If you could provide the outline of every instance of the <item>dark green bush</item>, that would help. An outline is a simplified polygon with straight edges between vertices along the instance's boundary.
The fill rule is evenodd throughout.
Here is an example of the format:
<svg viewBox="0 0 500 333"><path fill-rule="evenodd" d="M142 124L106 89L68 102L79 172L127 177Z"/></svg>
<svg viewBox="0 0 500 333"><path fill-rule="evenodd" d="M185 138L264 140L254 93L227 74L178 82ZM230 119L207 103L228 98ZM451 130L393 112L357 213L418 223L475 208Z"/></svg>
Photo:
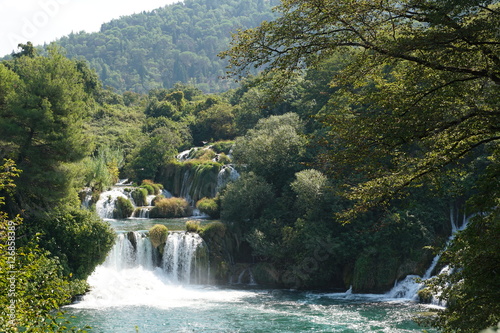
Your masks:
<svg viewBox="0 0 500 333"><path fill-rule="evenodd" d="M200 200L196 203L196 207L203 213L209 215L210 217L215 219L220 217L220 209L218 201L220 201L216 198L207 198L205 197Z"/></svg>
<svg viewBox="0 0 500 333"><path fill-rule="evenodd" d="M169 218L184 217L190 214L189 204L185 199L173 197L174 198L164 198L159 200L155 202L155 205L150 212L150 218Z"/></svg>
<svg viewBox="0 0 500 333"><path fill-rule="evenodd" d="M136 188L132 193L131 191L131 195L134 201L137 206L147 206L149 203L147 201L148 192L147 189L143 188Z"/></svg>
<svg viewBox="0 0 500 333"><path fill-rule="evenodd" d="M113 218L119 219L124 218L126 218L131 217L134 211L134 207L132 203L126 198L122 197L118 197L116 201L115 208L113 212Z"/></svg>
<svg viewBox="0 0 500 333"><path fill-rule="evenodd" d="M146 189L148 193L148 195L153 195L155 194L155 190L153 186L149 184L144 184L139 187Z"/></svg>
<svg viewBox="0 0 500 333"><path fill-rule="evenodd" d="M86 210L76 209L69 210L59 210L52 212L43 219L37 227L38 231L43 234L41 241L46 249L54 256L57 256L65 270L65 275L72 273L74 278L84 280L92 273L96 266L104 261L115 240L115 233L107 222L103 222L96 214Z"/></svg>

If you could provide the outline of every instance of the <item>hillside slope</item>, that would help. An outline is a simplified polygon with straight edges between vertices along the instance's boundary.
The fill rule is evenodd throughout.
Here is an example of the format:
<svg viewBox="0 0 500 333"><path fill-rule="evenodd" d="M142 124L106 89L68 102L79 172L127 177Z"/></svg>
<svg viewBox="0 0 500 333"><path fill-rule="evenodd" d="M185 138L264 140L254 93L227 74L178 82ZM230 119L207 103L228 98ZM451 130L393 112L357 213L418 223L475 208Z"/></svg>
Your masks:
<svg viewBox="0 0 500 333"><path fill-rule="evenodd" d="M275 15L271 8L278 3L274 0L186 0L186 1L170 5L148 12L122 17L102 25L100 32L94 33L74 33L57 41L66 51L69 58L85 58L98 73L105 85L112 87L121 92L128 90L143 93L155 88L170 88L177 82L190 83L207 92L219 92L229 88L231 83L220 79L227 62L217 57L218 53L228 47L232 31L258 26L264 20L271 20Z"/></svg>

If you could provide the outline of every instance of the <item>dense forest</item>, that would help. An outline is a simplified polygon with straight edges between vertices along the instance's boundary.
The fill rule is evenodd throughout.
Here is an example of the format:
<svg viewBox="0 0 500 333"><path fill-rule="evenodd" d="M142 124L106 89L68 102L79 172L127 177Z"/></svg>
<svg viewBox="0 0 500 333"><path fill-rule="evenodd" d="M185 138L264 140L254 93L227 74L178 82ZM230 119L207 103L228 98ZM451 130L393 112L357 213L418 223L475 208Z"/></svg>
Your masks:
<svg viewBox="0 0 500 333"><path fill-rule="evenodd" d="M500 17L497 1L465 2L395 1L373 4L362 1L283 1L274 15L268 2L193 0L106 23L98 34L76 33L41 51L28 42L11 59L0 62L0 146L1 248L8 254L15 244L16 260L1 256L2 272L20 271L16 281L17 304L10 304L8 275L1 280L0 302L12 308L13 319L0 322L2 330L42 332L63 330L51 311L87 289L85 280L106 255L114 242L114 232L95 213L81 207L83 189L91 192L94 204L98 195L124 177L143 187L142 196L160 186L181 197L178 178L192 171L195 182L188 202L219 221L206 228L196 229L213 249L216 280L223 284L233 264L253 263L255 277L260 284L299 289L334 289L352 286L354 292L383 293L408 274L423 274L435 254L444 250L441 265L449 264L455 271L427 281L420 295L422 302L433 292L449 302L447 308L426 320L444 332L475 332L499 323L499 152L499 40L496 31ZM238 170L240 177L215 189L213 175L228 167ZM467 226L445 250L446 241L459 220L469 220ZM230 75L240 78L238 85L219 80L227 62ZM159 196L156 208L160 215L175 204ZM121 218L132 214L126 203L122 203ZM175 156L194 147L185 161ZM229 29L246 28L233 36L230 46Z"/></svg>
<svg viewBox="0 0 500 333"><path fill-rule="evenodd" d="M271 9L278 2L266 0L253 1L231 0L205 1L192 1L188 0L149 12L145 12L117 19L102 25L99 33L74 33L60 39L57 43L64 48L69 58L85 58L96 71L104 85L115 88L118 92L130 91L145 93L154 88L171 88L176 82L191 83L206 92L221 92L235 86L233 81L220 79L224 76L227 63L216 55L227 48L232 34L235 30L255 27L265 20L271 20L276 16Z"/></svg>

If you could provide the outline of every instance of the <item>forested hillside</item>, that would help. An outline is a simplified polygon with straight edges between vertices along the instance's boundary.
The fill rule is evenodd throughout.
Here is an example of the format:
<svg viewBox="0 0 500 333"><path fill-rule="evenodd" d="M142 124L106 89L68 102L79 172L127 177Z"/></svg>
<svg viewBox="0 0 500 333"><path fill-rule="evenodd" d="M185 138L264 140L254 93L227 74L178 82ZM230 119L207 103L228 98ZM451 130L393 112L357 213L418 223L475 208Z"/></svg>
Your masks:
<svg viewBox="0 0 500 333"><path fill-rule="evenodd" d="M228 47L232 32L257 26L264 20L270 20L275 16L271 9L278 2L273 0L246 1L242 0L220 0L216 1L198 0L189 0L152 11L124 17L103 24L99 33L74 33L57 41L66 51L69 58L85 58L97 72L104 84L122 92L127 90L144 93L154 88L170 88L177 82L190 83L207 92L219 92L228 89L232 82L219 79L225 72L226 62L216 55Z"/></svg>

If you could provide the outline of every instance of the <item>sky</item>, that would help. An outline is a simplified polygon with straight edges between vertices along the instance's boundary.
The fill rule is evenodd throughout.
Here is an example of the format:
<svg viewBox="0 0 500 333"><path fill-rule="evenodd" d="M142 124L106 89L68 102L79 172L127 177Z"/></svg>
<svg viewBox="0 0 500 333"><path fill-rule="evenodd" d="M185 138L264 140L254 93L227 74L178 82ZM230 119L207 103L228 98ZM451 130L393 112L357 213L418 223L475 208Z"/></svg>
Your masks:
<svg viewBox="0 0 500 333"><path fill-rule="evenodd" d="M87 32L99 31L101 24L122 16L163 7L169 4L181 2L181 0L0 0L0 57L18 51L17 44L30 41L35 45L41 45L51 42L72 32L79 32L83 30Z"/></svg>

